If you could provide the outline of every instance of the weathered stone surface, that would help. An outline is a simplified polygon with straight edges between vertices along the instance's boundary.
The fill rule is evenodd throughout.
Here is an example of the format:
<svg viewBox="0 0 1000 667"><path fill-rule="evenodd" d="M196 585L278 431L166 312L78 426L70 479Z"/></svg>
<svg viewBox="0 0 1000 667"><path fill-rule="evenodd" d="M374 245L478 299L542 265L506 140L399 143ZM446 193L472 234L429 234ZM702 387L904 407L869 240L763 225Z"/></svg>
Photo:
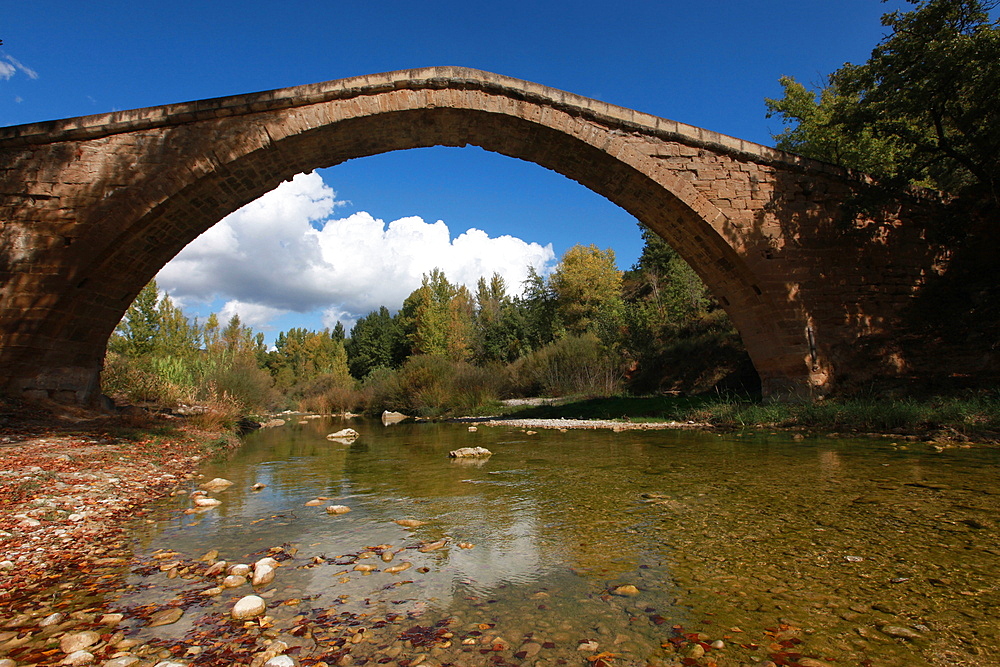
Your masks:
<svg viewBox="0 0 1000 667"><path fill-rule="evenodd" d="M731 137L496 74L462 68L440 67L365 76L281 90L0 129L0 389L22 397L77 402L95 401L106 340L134 296L180 249L229 213L296 173L386 151L436 145L473 145L543 165L585 185L643 220L697 270L732 318L769 393L826 393L841 376L861 384L868 378L913 374L904 350L886 354L890 342L903 336L904 314L921 288L948 267L948 250L927 238L925 221L938 209L932 199L906 199L885 208L876 219L842 205L868 186L844 170Z"/></svg>
<svg viewBox="0 0 1000 667"><path fill-rule="evenodd" d="M346 428L336 432L331 433L326 436L327 439L333 441L352 442L357 439L360 435L358 432L350 428Z"/></svg>
<svg viewBox="0 0 1000 667"><path fill-rule="evenodd" d="M480 447L464 447L449 452L449 456L453 458L487 458L492 456L492 452L486 448Z"/></svg>

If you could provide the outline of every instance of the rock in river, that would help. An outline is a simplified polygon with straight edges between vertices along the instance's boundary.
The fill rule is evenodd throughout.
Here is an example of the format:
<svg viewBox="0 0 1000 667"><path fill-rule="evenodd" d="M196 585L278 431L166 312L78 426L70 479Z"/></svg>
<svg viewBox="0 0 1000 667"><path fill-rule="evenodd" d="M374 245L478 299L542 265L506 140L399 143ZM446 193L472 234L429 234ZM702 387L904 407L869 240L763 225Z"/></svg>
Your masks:
<svg viewBox="0 0 1000 667"><path fill-rule="evenodd" d="M621 585L611 590L611 593L616 595L629 597L638 596L640 592L638 588L630 584Z"/></svg>
<svg viewBox="0 0 1000 667"><path fill-rule="evenodd" d="M340 442L349 444L358 438L360 434L352 428L346 428L336 432L328 434L326 437L328 440Z"/></svg>
<svg viewBox="0 0 1000 667"><path fill-rule="evenodd" d="M892 637L901 638L909 640L919 639L923 636L916 631L906 627L890 625L885 625L880 628L881 632Z"/></svg>
<svg viewBox="0 0 1000 667"><path fill-rule="evenodd" d="M273 566L267 563L258 562L254 567L252 579L252 585L256 587L265 585L270 583L274 580L275 574Z"/></svg>
<svg viewBox="0 0 1000 667"><path fill-rule="evenodd" d="M398 412L394 412L386 410L383 413L381 418L384 425L388 425L398 423L410 418L406 415Z"/></svg>
<svg viewBox="0 0 1000 667"><path fill-rule="evenodd" d="M492 456L492 452L486 448L480 447L463 447L449 452L449 456L453 458L487 458Z"/></svg>
<svg viewBox="0 0 1000 667"><path fill-rule="evenodd" d="M60 640L60 648L64 653L71 654L96 644L100 641L100 636L97 632L91 631L84 631L86 632L75 633L64 635Z"/></svg>
<svg viewBox="0 0 1000 667"><path fill-rule="evenodd" d="M338 515L346 513L351 511L350 507L343 505L331 505L326 508L326 513L333 515Z"/></svg>
<svg viewBox="0 0 1000 667"><path fill-rule="evenodd" d="M266 603L261 597L254 595L242 597L234 606L231 613L232 617L237 620L245 620L257 618L263 615L266 610Z"/></svg>
<svg viewBox="0 0 1000 667"><path fill-rule="evenodd" d="M232 481L221 478L215 478L207 482L199 485L200 488L210 493L215 493L224 490L233 484Z"/></svg>
<svg viewBox="0 0 1000 667"><path fill-rule="evenodd" d="M179 608L170 608L154 613L150 618L149 627L154 627L172 624L178 621L183 615L183 610Z"/></svg>

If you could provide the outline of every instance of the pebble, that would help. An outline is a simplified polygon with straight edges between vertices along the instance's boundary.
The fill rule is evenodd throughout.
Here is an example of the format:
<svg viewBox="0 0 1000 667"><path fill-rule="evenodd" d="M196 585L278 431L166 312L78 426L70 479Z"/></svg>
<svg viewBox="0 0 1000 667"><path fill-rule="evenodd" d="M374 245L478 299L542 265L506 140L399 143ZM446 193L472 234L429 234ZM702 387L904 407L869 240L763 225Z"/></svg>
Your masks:
<svg viewBox="0 0 1000 667"><path fill-rule="evenodd" d="M389 567L384 570L386 573L395 574L404 571L408 569L412 566L412 563L405 561L393 566Z"/></svg>
<svg viewBox="0 0 1000 667"><path fill-rule="evenodd" d="M254 567L252 579L252 585L256 587L265 585L270 583L274 580L275 576L274 568L270 564L266 563L258 562Z"/></svg>
<svg viewBox="0 0 1000 667"><path fill-rule="evenodd" d="M176 623L182 617L184 613L183 609L177 608L171 608L169 609L162 610L153 614L150 619L149 627L156 627Z"/></svg>
<svg viewBox="0 0 1000 667"><path fill-rule="evenodd" d="M198 497L193 500L195 507L206 507L204 508L214 507L222 504L222 502L216 499L207 497Z"/></svg>
<svg viewBox="0 0 1000 667"><path fill-rule="evenodd" d="M103 663L102 667L129 667L141 661L138 657L129 655L131 656L122 656L114 658Z"/></svg>
<svg viewBox="0 0 1000 667"><path fill-rule="evenodd" d="M39 622L39 628L46 627L52 625L56 625L62 622L65 618L65 614L57 612L49 615Z"/></svg>
<svg viewBox="0 0 1000 667"><path fill-rule="evenodd" d="M337 515L344 514L351 511L351 508L344 505L331 505L326 508L326 512L331 515Z"/></svg>
<svg viewBox="0 0 1000 667"><path fill-rule="evenodd" d="M253 619L263 615L266 610L266 603L261 597L254 595L244 597L237 601L232 610L231 614L234 619L241 620Z"/></svg>
<svg viewBox="0 0 1000 667"><path fill-rule="evenodd" d="M66 665L73 667L90 665L94 663L96 659L93 654L85 650L79 650L71 653L64 658L59 664Z"/></svg>
<svg viewBox="0 0 1000 667"><path fill-rule="evenodd" d="M632 597L640 594L639 589L633 585L629 584L624 585L620 585L610 591L614 594L620 596Z"/></svg>
<svg viewBox="0 0 1000 667"><path fill-rule="evenodd" d="M890 625L885 625L880 628L881 632L891 637L900 638L911 640L917 639L921 639L922 635L916 631L906 627Z"/></svg>
<svg viewBox="0 0 1000 667"><path fill-rule="evenodd" d="M212 493L224 490L233 484L232 481L222 478L215 478L198 486L208 492Z"/></svg>
<svg viewBox="0 0 1000 667"><path fill-rule="evenodd" d="M251 573L251 567L247 564L234 564L229 568L228 572L230 575L247 576Z"/></svg>
<svg viewBox="0 0 1000 667"><path fill-rule="evenodd" d="M414 528L422 526L427 524L429 522L411 519L401 519L399 520L394 520L394 523L407 528Z"/></svg>
<svg viewBox="0 0 1000 667"><path fill-rule="evenodd" d="M100 635L93 631L84 631L84 632L68 634L63 636L60 641L60 648L64 653L71 654L96 644L100 641Z"/></svg>
<svg viewBox="0 0 1000 667"><path fill-rule="evenodd" d="M225 577L221 585L225 588L235 588L247 583L247 578L244 576L232 574Z"/></svg>
<svg viewBox="0 0 1000 667"><path fill-rule="evenodd" d="M274 657L268 660L264 663L264 667L294 667L295 661L289 656L283 654Z"/></svg>

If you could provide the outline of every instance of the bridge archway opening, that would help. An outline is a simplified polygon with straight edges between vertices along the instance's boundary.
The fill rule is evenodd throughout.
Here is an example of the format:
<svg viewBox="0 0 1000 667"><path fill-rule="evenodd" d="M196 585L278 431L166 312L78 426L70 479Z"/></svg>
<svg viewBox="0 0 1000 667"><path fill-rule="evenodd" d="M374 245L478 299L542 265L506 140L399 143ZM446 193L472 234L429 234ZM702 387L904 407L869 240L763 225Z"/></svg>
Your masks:
<svg viewBox="0 0 1000 667"><path fill-rule="evenodd" d="M417 214L427 226L439 220L447 223L452 240L470 228L483 230L493 239L508 234L529 243L548 244L554 241L554 256L546 265L553 268L565 250L577 243L615 249L619 268L627 271L637 260L643 245L637 219L612 202L553 171L525 162L469 146L463 148L443 147L411 149L354 159L331 168L315 170L325 185L334 189L338 206L311 225L321 234L323 224L364 212L387 224ZM333 317L322 318L314 308L309 318L291 313L279 325L270 327L271 335L293 326L316 328L334 323ZM395 311L411 288L397 298L339 310L349 330L353 319L385 305ZM290 297L286 302L275 301L273 288L257 303L262 311L289 310ZM257 284L271 279L288 292L295 291L295 283L266 268L266 278L246 282ZM421 273L444 266L433 259L419 270L411 270L412 287L418 286ZM202 319L211 312L219 312L222 299L215 299L210 309L205 302L197 313ZM653 390L655 369L642 365L645 388ZM262 249L244 248L238 235L240 255L250 250L250 259L265 257ZM204 301L205 291L198 293L180 291L181 298ZM445 271L450 280L463 277L474 293L475 283L468 283L467 273ZM520 294L522 287L520 280L507 282L510 295ZM230 293L228 297L253 307L254 302L246 303L247 293ZM160 288L172 289L163 272L157 277ZM213 287L227 280L220 271L214 273ZM703 370L719 359L707 356L701 360ZM341 306L340 302L328 301L322 307ZM752 378L743 378L749 388L754 386ZM713 329L726 326L713 319ZM397 247L388 246L385 251L395 254ZM689 382L696 369L692 368L687 372ZM288 261L281 255L275 255L276 261ZM345 251L351 254L349 241ZM726 358L728 364L739 363ZM528 219L515 221L511 217ZM524 269L528 259L519 268Z"/></svg>

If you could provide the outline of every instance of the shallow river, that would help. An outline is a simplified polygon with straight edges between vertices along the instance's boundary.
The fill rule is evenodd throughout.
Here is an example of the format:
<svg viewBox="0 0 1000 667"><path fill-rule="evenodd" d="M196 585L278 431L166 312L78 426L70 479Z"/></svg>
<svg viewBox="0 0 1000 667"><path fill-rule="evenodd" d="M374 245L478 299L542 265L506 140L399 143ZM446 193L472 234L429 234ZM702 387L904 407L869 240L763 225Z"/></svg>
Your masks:
<svg viewBox="0 0 1000 667"><path fill-rule="evenodd" d="M185 493L163 503L161 518L141 537L140 560L126 591L112 606L142 615L182 598L186 611L180 622L153 628L135 624L128 630L138 641L193 646L184 657L217 661L229 651L260 650L266 638L282 640L298 664L479 665L760 665L1000 665L1000 546L997 542L1000 499L1000 452L981 448L936 450L922 443L706 433L679 431L538 431L445 424L351 423L363 435L351 445L330 443L324 436L345 423L314 420L254 433L232 458L205 466L201 482L220 476L235 483L216 495L222 505L197 514L181 513L192 504ZM269 554L281 562L273 582L256 590L267 601L270 620L247 629L225 618L236 599L254 592L248 584L214 595L200 595L219 581L202 577L191 561L214 549L228 563L250 563ZM495 453L484 463L449 460L449 449L482 445ZM351 512L330 516L327 505L346 505ZM427 523L410 529L394 522L408 519ZM162 572L158 564L182 562Z"/></svg>

